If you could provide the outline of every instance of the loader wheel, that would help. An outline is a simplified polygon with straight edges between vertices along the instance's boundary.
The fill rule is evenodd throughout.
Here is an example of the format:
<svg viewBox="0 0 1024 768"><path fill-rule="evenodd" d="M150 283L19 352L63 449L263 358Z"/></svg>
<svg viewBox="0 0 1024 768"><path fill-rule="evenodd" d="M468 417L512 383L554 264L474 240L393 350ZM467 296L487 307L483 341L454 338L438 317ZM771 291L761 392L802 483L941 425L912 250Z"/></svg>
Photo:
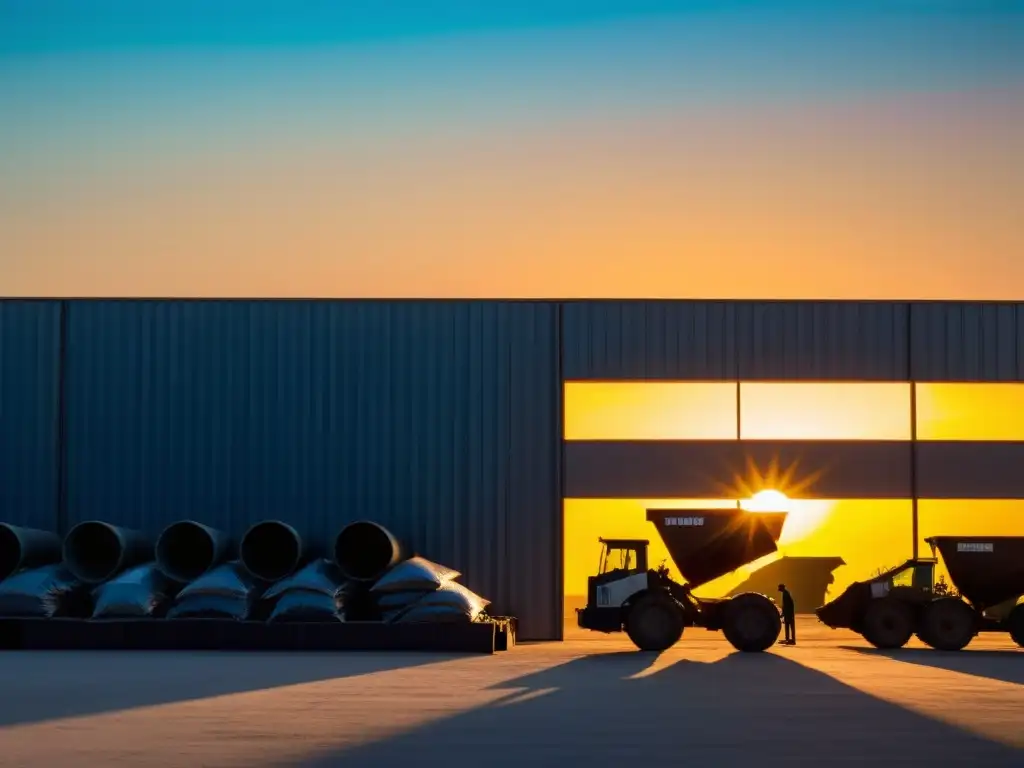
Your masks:
<svg viewBox="0 0 1024 768"><path fill-rule="evenodd" d="M894 649L903 647L909 640L913 633L913 618L909 609L903 604L891 598L882 598L871 601L865 613L862 634L869 643L880 649Z"/></svg>
<svg viewBox="0 0 1024 768"><path fill-rule="evenodd" d="M976 618L974 612L964 603L958 599L946 597L934 601L925 608L918 637L925 643L936 650L947 651L959 651L966 647L976 634Z"/></svg>
<svg viewBox="0 0 1024 768"><path fill-rule="evenodd" d="M638 649L645 651L664 651L676 643L683 633L684 624L681 609L669 596L653 593L639 599L632 607L626 616L625 627L628 636Z"/></svg>
<svg viewBox="0 0 1024 768"><path fill-rule="evenodd" d="M1019 647L1024 648L1024 604L1020 604L1011 612L1007 620L1007 624L1011 638Z"/></svg>
<svg viewBox="0 0 1024 768"><path fill-rule="evenodd" d="M749 593L736 596L731 599L725 608L725 613L722 627L724 635L733 647L742 652L763 652L775 644L778 640L782 627L779 612L768 598L758 594Z"/></svg>

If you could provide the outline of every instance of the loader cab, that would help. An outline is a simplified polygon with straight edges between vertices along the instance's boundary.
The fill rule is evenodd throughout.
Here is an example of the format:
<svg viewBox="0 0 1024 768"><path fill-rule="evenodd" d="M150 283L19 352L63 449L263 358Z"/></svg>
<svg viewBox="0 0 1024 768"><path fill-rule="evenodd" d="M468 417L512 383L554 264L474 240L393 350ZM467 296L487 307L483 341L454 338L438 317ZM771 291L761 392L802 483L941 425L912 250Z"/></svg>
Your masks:
<svg viewBox="0 0 1024 768"><path fill-rule="evenodd" d="M610 539L598 538L601 545L601 554L597 573L598 577L609 576L613 578L631 573L648 571L647 556L649 540L643 539Z"/></svg>
<svg viewBox="0 0 1024 768"><path fill-rule="evenodd" d="M648 586L648 553L649 539L611 539L599 538L601 551L597 574L588 578L588 601L585 608L577 609L578 627L604 632L620 632L623 627L622 605L629 597Z"/></svg>
<svg viewBox="0 0 1024 768"><path fill-rule="evenodd" d="M933 589L935 568L937 561L933 558L920 558L916 560L910 560L885 574L875 582L884 585L885 592L894 589L907 589L919 592L931 593Z"/></svg>

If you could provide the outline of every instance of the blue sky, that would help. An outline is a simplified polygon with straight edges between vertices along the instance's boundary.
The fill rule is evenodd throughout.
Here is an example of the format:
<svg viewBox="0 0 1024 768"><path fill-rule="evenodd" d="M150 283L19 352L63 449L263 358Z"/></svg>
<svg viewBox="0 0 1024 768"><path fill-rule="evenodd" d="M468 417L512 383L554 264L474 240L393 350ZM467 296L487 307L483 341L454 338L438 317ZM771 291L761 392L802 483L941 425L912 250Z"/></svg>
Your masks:
<svg viewBox="0 0 1024 768"><path fill-rule="evenodd" d="M683 17L712 14L784 14L796 21L825 15L852 18L881 13L919 19L927 16L958 20L986 18L1004 23L1024 12L1024 3L1014 0L832 0L828 2L761 0L522 0L507 3L472 0L375 0L371 2L316 0L95 0L0 0L0 51L7 53L102 50L160 46L288 45L367 41L454 33L564 26L656 15Z"/></svg>

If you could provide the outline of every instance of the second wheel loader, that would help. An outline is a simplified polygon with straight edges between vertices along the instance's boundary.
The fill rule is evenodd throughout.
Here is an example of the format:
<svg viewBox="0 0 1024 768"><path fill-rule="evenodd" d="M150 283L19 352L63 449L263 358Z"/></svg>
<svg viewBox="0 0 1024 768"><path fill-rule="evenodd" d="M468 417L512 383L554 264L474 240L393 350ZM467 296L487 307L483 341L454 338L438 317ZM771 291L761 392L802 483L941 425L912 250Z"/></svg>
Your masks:
<svg viewBox="0 0 1024 768"><path fill-rule="evenodd" d="M936 536L926 540L932 549L933 557L914 559L866 581L856 582L835 599L819 608L816 613L820 621L830 627L853 629L878 649L902 648L914 636L931 648L944 651L961 651L980 632L1005 632L1019 647L1024 647L1024 579L1024 536L977 537ZM940 556L959 595L942 594L935 589L934 573Z"/></svg>

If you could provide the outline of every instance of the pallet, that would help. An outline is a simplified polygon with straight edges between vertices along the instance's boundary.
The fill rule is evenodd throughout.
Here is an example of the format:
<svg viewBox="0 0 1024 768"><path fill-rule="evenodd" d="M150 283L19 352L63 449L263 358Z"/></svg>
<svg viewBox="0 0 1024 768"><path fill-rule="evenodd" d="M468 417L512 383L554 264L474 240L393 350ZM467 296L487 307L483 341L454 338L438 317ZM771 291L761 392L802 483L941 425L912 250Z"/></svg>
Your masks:
<svg viewBox="0 0 1024 768"><path fill-rule="evenodd" d="M512 648L515 642L515 620L508 618L464 624L387 624L379 622L276 623L207 619L144 619L116 620L8 618L0 620L0 650L158 650L221 651L411 651L490 654Z"/></svg>

